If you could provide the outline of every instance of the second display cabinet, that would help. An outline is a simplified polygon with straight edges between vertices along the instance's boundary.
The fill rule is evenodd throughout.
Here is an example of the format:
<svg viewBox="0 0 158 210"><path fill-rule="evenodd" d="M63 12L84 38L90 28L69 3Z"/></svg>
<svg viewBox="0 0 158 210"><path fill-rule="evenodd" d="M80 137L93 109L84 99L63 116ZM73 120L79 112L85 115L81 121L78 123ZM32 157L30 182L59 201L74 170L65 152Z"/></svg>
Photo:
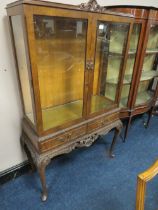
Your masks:
<svg viewBox="0 0 158 210"><path fill-rule="evenodd" d="M124 139L126 139L128 132L129 127L133 116L147 112L149 112L148 122L144 124L147 128L153 110L158 93L157 81L158 77L158 22L158 12L156 9L136 7L120 6L114 6L107 8L112 11L125 13L133 15L133 27L132 32L129 38L130 39L129 44L127 47L127 53L125 56L125 67L124 72L122 76L122 85L119 92L120 96L119 103L121 110L120 114L120 118L123 119L128 118L125 131Z"/></svg>

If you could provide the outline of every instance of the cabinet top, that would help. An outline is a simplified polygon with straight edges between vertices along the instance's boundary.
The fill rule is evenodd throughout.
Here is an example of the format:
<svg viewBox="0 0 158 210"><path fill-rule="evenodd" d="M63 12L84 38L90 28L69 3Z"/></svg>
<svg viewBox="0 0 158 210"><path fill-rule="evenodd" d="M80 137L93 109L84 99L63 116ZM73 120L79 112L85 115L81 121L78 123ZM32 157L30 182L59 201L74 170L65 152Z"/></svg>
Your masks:
<svg viewBox="0 0 158 210"><path fill-rule="evenodd" d="M154 7L150 7L138 6L125 6L121 5L123 6L110 6L106 8L109 9L111 11L119 12L124 13L132 14L135 18L146 19L153 19L157 20L158 18L158 9Z"/></svg>
<svg viewBox="0 0 158 210"><path fill-rule="evenodd" d="M82 3L79 5L74 5L59 3L51 2L40 0L19 0L14 2L13 2L7 5L6 9L13 7L24 4L31 5L43 6L47 7L51 7L67 9L80 11L84 11L98 13L102 13L114 15L129 17L134 17L133 14L120 12L116 11L111 11L105 7L104 6L100 6L97 2L97 0L90 0L86 3Z"/></svg>

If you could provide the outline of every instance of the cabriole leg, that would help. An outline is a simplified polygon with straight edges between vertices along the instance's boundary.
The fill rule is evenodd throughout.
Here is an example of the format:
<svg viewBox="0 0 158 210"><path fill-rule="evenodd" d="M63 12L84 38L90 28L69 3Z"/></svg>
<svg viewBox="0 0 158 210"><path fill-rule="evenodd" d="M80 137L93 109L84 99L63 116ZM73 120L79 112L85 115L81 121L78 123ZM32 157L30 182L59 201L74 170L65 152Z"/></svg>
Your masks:
<svg viewBox="0 0 158 210"><path fill-rule="evenodd" d="M152 115L154 107L153 107L149 110L147 122L144 122L144 127L147 128L148 128Z"/></svg>
<svg viewBox="0 0 158 210"><path fill-rule="evenodd" d="M21 143L22 148L23 147L26 154L31 167L31 171L34 172L36 169L35 165L33 161L33 159L29 150L26 144L25 143L23 134L22 134L20 139Z"/></svg>
<svg viewBox="0 0 158 210"><path fill-rule="evenodd" d="M31 154L28 148L27 149L27 145L25 143L24 148L26 154L31 167L31 171L34 172L36 169L35 165L32 158Z"/></svg>
<svg viewBox="0 0 158 210"><path fill-rule="evenodd" d="M41 197L42 201L46 201L48 196L48 190L47 192L46 182L45 171L46 167L50 161L49 159L45 160L44 160L40 162L37 166L40 177L42 188L42 195Z"/></svg>
<svg viewBox="0 0 158 210"><path fill-rule="evenodd" d="M119 135L120 135L122 127L122 125L121 125L117 127L116 126L115 131L113 141L112 141L109 152L109 156L112 158L116 157L115 156L113 153L114 146Z"/></svg>
<svg viewBox="0 0 158 210"><path fill-rule="evenodd" d="M124 139L123 142L125 142L127 137L129 128L131 123L132 117L129 117L128 122L125 129Z"/></svg>

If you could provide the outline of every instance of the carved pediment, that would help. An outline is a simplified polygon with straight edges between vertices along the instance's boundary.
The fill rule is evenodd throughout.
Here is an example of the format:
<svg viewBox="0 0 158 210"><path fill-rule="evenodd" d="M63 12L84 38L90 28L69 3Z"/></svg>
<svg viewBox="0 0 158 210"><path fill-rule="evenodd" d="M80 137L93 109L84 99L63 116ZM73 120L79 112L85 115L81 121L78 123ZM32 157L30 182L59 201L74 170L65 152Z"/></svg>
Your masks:
<svg viewBox="0 0 158 210"><path fill-rule="evenodd" d="M99 5L96 0L89 0L89 2L87 3L83 3L79 5L79 8L86 11L102 12L103 12L107 9L106 8Z"/></svg>

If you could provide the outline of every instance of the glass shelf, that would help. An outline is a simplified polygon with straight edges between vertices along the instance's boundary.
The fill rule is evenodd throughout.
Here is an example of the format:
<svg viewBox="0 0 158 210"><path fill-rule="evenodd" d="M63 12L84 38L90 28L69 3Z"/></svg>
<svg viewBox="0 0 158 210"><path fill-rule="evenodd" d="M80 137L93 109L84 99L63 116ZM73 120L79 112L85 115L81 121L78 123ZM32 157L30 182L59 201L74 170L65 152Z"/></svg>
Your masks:
<svg viewBox="0 0 158 210"><path fill-rule="evenodd" d="M142 73L140 81L150 80L151 79L157 76L158 76L158 70L156 71L153 70L149 71L142 71Z"/></svg>
<svg viewBox="0 0 158 210"><path fill-rule="evenodd" d="M139 92L136 99L136 105L143 104L152 99L153 95L154 94L150 91L145 91L143 92Z"/></svg>

